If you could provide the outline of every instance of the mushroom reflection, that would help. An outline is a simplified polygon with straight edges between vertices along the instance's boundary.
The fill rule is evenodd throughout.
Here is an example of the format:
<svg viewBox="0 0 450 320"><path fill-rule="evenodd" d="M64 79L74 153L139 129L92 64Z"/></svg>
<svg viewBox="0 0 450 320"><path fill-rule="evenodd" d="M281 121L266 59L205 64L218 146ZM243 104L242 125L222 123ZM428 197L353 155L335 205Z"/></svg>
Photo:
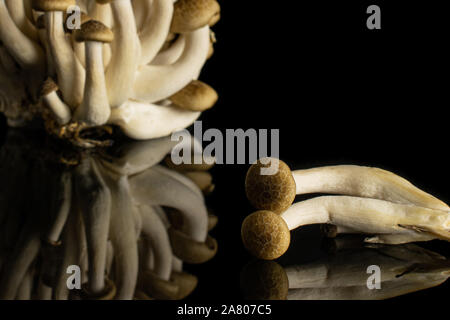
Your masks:
<svg viewBox="0 0 450 320"><path fill-rule="evenodd" d="M176 143L168 137L148 141L120 143L109 148L79 151L65 148L46 137L37 137L35 133L28 134L11 129L0 153L2 185L0 191L0 299L182 299L191 293L197 285L197 277L183 271L183 263L203 263L213 258L217 250L217 242L207 234L217 221L217 217L208 214L202 189L211 190L212 182L207 189L204 183L197 185L196 180L188 177L207 174L206 172L186 172L168 168L162 163ZM69 290L67 283L69 266L80 266L82 290Z"/></svg>
<svg viewBox="0 0 450 320"><path fill-rule="evenodd" d="M315 262L282 267L274 261L264 261L256 260L248 264L243 270L241 276L241 288L246 299L297 300L377 300L391 298L440 285L450 277L450 261L441 255L412 244L392 246L386 245L365 245L344 239L335 239L332 247L334 252ZM380 270L380 289L369 289L368 280L371 274L367 272L367 268L373 265L378 266Z"/></svg>

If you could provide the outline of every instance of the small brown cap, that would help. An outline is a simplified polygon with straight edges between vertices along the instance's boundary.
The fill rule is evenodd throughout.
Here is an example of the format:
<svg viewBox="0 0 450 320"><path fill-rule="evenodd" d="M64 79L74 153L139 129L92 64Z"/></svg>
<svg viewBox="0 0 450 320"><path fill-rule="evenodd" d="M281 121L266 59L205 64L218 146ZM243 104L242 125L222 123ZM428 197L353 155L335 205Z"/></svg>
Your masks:
<svg viewBox="0 0 450 320"><path fill-rule="evenodd" d="M245 187L247 197L252 205L257 209L264 210L268 210L279 214L288 209L295 199L296 193L296 185L290 169L283 161L276 159L272 159L270 160L279 162L278 171L274 174L265 175L261 174L261 169L270 167L272 163L264 164L266 159L265 157L264 161L259 160L250 167L246 176Z"/></svg>
<svg viewBox="0 0 450 320"><path fill-rule="evenodd" d="M48 77L43 83L40 89L40 96L42 97L46 96L51 93L58 90L59 88L58 86L51 77Z"/></svg>
<svg viewBox="0 0 450 320"><path fill-rule="evenodd" d="M76 30L75 35L75 40L78 42L83 42L90 41L108 43L112 42L114 38L114 35L112 31L102 23L98 21L94 20L90 20L81 25L80 29Z"/></svg>
<svg viewBox="0 0 450 320"><path fill-rule="evenodd" d="M218 99L218 95L216 91L210 86L203 82L196 80L194 80L184 88L169 98L174 104L183 109L194 111L204 111L208 109L212 108Z"/></svg>
<svg viewBox="0 0 450 320"><path fill-rule="evenodd" d="M88 287L89 283L85 283L80 294L82 299L85 300L113 300L116 294L117 290L117 289L113 281L112 282L109 278L105 277L105 286L101 293L95 293L95 294L89 291Z"/></svg>
<svg viewBox="0 0 450 320"><path fill-rule="evenodd" d="M245 218L242 225L241 232L242 241L247 250L259 259L268 260L275 260L286 252L290 243L290 231L285 221L278 215L269 211L258 211Z"/></svg>
<svg viewBox="0 0 450 320"><path fill-rule="evenodd" d="M215 0L178 0L175 4L173 18L171 28L171 32L178 33L187 33L203 27L210 23L214 23L218 21L217 16L220 16L220 4Z"/></svg>
<svg viewBox="0 0 450 320"><path fill-rule="evenodd" d="M208 261L213 258L216 254L218 249L217 241L209 235L204 243L194 241L182 232L175 229L171 227L169 230L169 236L173 251L174 255L183 261L190 264L200 264Z"/></svg>
<svg viewBox="0 0 450 320"><path fill-rule="evenodd" d="M156 275L153 271L149 270L145 270L142 275L142 283L144 291L150 297L160 300L176 300L179 290L178 285L174 282L169 280L169 281L162 279Z"/></svg>
<svg viewBox="0 0 450 320"><path fill-rule="evenodd" d="M198 284L198 278L195 276L191 274L185 272L181 272L173 271L171 275L171 277L172 281L178 285L178 292L176 300L180 300L185 298L187 297L194 291Z"/></svg>
<svg viewBox="0 0 450 320"><path fill-rule="evenodd" d="M66 11L68 7L75 5L76 5L76 1L74 0L33 0L32 3L33 10L46 12L53 11Z"/></svg>

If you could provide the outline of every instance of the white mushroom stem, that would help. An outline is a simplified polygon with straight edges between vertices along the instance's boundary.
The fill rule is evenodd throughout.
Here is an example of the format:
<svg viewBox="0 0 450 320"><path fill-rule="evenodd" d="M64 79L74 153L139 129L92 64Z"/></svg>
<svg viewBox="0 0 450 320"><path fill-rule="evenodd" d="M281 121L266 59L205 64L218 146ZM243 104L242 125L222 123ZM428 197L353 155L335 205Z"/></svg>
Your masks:
<svg viewBox="0 0 450 320"><path fill-rule="evenodd" d="M38 36L37 31L33 24L28 20L26 13L25 4L23 0L5 0L7 8L8 8L10 15L12 19L20 30L30 39L34 41L38 41Z"/></svg>
<svg viewBox="0 0 450 320"><path fill-rule="evenodd" d="M114 248L115 264L115 280L117 289L117 293L114 299L125 300L133 298L138 276L138 251L135 230L134 220L132 211L135 207L132 202L129 184L126 176L116 176L111 172L103 170L105 180L111 191L112 198L111 209L110 238Z"/></svg>
<svg viewBox="0 0 450 320"><path fill-rule="evenodd" d="M47 239L53 243L57 243L60 239L61 234L64 227L67 221L68 216L70 211L70 207L72 199L72 174L66 171L61 174L57 179L56 183L56 187L53 192L53 196L52 207L54 212L54 216L53 223L51 227L47 233Z"/></svg>
<svg viewBox="0 0 450 320"><path fill-rule="evenodd" d="M151 206L144 205L139 207L139 210L142 217L143 225L142 231L152 250L153 262L152 269L149 265L147 268L151 269L157 276L164 280L169 280L172 270L172 261L173 257L172 250L167 230L158 215Z"/></svg>
<svg viewBox="0 0 450 320"><path fill-rule="evenodd" d="M93 41L85 41L86 57L86 78L84 92L84 97L81 106L76 111L75 117L77 120L84 121L91 125L102 125L106 123L111 114L105 82L102 47L104 46L101 42Z"/></svg>
<svg viewBox="0 0 450 320"><path fill-rule="evenodd" d="M143 27L140 31L139 36L141 44L141 54L140 65L147 65L153 60L164 44L168 34L172 20L172 17L174 8L172 0L142 0L147 2L151 2L151 11Z"/></svg>
<svg viewBox="0 0 450 320"><path fill-rule="evenodd" d="M187 188L195 194L202 200L200 201L204 201L204 197L202 192L200 188L190 179L183 174L171 169L166 168L161 166L157 166L156 169L157 170L174 179L181 183Z"/></svg>
<svg viewBox="0 0 450 320"><path fill-rule="evenodd" d="M195 79L206 61L210 43L210 38L209 27L206 26L188 34L181 36L186 38L184 52L176 62L170 65L158 66L149 65L140 67L135 81L132 97L137 100L150 102L156 102L171 96L185 87L193 80Z"/></svg>
<svg viewBox="0 0 450 320"><path fill-rule="evenodd" d="M129 137L140 140L156 138L162 137L187 127L200 117L201 112L195 112L184 110L175 106L159 106L154 104L142 103L132 101L128 101L118 108L112 109L110 118L108 122L119 126Z"/></svg>
<svg viewBox="0 0 450 320"><path fill-rule="evenodd" d="M136 72L140 56L140 47L134 17L133 11L130 0L112 0L111 5L114 21L114 40L112 43L112 57L106 73L106 80L109 102L112 108L116 108L122 105L131 95L132 87L136 76Z"/></svg>
<svg viewBox="0 0 450 320"><path fill-rule="evenodd" d="M15 298L17 300L30 300L31 298L31 293L33 289L34 272L34 268L32 265L26 273L18 289L18 291Z"/></svg>
<svg viewBox="0 0 450 320"><path fill-rule="evenodd" d="M184 50L185 44L185 37L179 37L170 47L164 50L160 51L156 57L152 60L151 64L154 65L170 65L176 62L181 56Z"/></svg>
<svg viewBox="0 0 450 320"><path fill-rule="evenodd" d="M28 69L33 68L41 71L43 76L45 68L45 57L43 51L37 43L27 37L15 24L11 17L5 4L5 0L0 0L0 39L9 52L20 66L24 69Z"/></svg>
<svg viewBox="0 0 450 320"><path fill-rule="evenodd" d="M152 11L152 0L131 0L135 19L136 27L139 33L141 31L145 24Z"/></svg>
<svg viewBox="0 0 450 320"><path fill-rule="evenodd" d="M287 224L290 231L301 226L310 224L325 223L348 227L369 234L422 234L450 240L450 216L447 212L409 205L397 204L382 200L343 196L323 196L300 202L294 204L281 215Z"/></svg>
<svg viewBox="0 0 450 320"><path fill-rule="evenodd" d="M78 212L77 202L74 196L71 207L71 210L67 222L67 224L63 232L63 256L59 272L53 294L55 300L67 300L69 296L69 290L67 286L67 268L72 265L76 265L80 266L80 248L79 237L81 222Z"/></svg>
<svg viewBox="0 0 450 320"><path fill-rule="evenodd" d="M296 194L317 193L341 194L369 198L380 199L402 204L412 204L432 209L450 211L448 205L429 194L419 189L403 178L391 172L377 168L367 167L352 165L341 165L335 166L322 167L304 170L297 170L292 172L296 185Z"/></svg>
<svg viewBox="0 0 450 320"><path fill-rule="evenodd" d="M25 14L27 18L30 22L34 24L35 22L32 6L32 1L34 0L24 0L24 2Z"/></svg>
<svg viewBox="0 0 450 320"><path fill-rule="evenodd" d="M61 99L58 95L56 91L54 91L44 96L43 95L43 99L46 104L52 112L57 122L61 125L67 124L71 119L72 118L72 114L70 109Z"/></svg>
<svg viewBox="0 0 450 320"><path fill-rule="evenodd" d="M83 96L85 80L85 71L83 67L76 57L74 52L72 49L70 39L65 36L64 27L64 13L61 11L45 12L45 20L48 40L58 80L58 85L61 91L64 101L73 109L81 104L83 100Z"/></svg>
<svg viewBox="0 0 450 320"><path fill-rule="evenodd" d="M133 197L136 202L141 204L166 206L174 208L180 211L183 216L183 232L195 241L203 243L206 239L207 235L208 217L207 210L203 200L194 192L178 180L167 174L167 173L156 166L130 178L130 184Z"/></svg>
<svg viewBox="0 0 450 320"><path fill-rule="evenodd" d="M391 281L383 282L381 290L369 290L366 284L359 286L336 287L328 288L312 288L290 289L287 298L289 300L381 300L391 298L437 286L446 281L449 276L438 273L434 275L426 275L416 274L409 276L396 279Z"/></svg>
<svg viewBox="0 0 450 320"><path fill-rule="evenodd" d="M50 76L54 76L55 72L55 69L53 63L53 59L50 48L49 43L47 40L47 32L45 28L43 29L38 29L38 35L40 39L40 41L45 50L46 59L47 63L47 74Z"/></svg>
<svg viewBox="0 0 450 320"><path fill-rule="evenodd" d="M109 28L112 29L113 27L113 16L111 6L109 3L103 4L101 4L95 1L91 1L86 5L88 6L87 11L88 15L93 19L101 22Z"/></svg>
<svg viewBox="0 0 450 320"><path fill-rule="evenodd" d="M71 40L76 57L81 64L85 69L86 66L86 54L85 43L80 43L75 40L73 36ZM111 48L110 44L103 44L102 48L103 64L105 70L106 70L109 64L111 57Z"/></svg>
<svg viewBox="0 0 450 320"><path fill-rule="evenodd" d="M102 157L101 160L102 164L118 174L128 176L136 174L145 170L161 162L165 157L177 143L177 142L171 140L170 136L142 141L134 141L128 142L119 147L119 152L120 156L114 157Z"/></svg>
<svg viewBox="0 0 450 320"><path fill-rule="evenodd" d="M95 162L91 159L85 158L76 169L75 174L75 187L80 209L83 215L86 233L88 250L89 272L89 291L95 294L103 291L105 285L104 276L106 268L106 259L109 224L111 212L111 194L99 172Z"/></svg>

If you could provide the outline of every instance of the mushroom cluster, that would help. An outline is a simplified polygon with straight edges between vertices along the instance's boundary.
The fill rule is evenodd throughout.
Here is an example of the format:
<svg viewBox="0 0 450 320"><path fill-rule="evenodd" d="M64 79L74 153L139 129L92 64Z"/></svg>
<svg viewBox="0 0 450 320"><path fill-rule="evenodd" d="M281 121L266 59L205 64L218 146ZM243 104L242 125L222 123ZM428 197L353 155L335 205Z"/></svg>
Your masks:
<svg viewBox="0 0 450 320"><path fill-rule="evenodd" d="M163 160L175 145L168 137L150 140L129 142L106 148L87 149L67 148L67 144L56 144L44 136L43 140L34 132L25 135L23 130L9 129L6 143L0 153L2 183L0 189L0 299L31 298L48 299L182 299L191 293L197 285L197 277L183 271L183 264L201 264L213 258L217 251L217 242L208 233L217 224L217 217L209 213L202 190L209 192L212 188L211 176L206 171L177 171L164 165ZM80 266L82 290L69 290L67 283L69 266Z"/></svg>
<svg viewBox="0 0 450 320"><path fill-rule="evenodd" d="M254 261L245 266L241 274L241 288L246 299L255 300L378 300L391 298L437 286L445 282L450 276L450 261L444 256L413 244L407 244L395 246L381 245L366 245L357 239L335 239L335 249L323 258L309 262L291 265L284 267L273 261L266 261L260 260ZM366 271L369 266L378 266L381 272L378 284L379 290L369 289L368 280L371 274Z"/></svg>
<svg viewBox="0 0 450 320"><path fill-rule="evenodd" d="M65 138L87 147L96 143L80 143L80 132L87 128L101 128L107 125L118 126L128 136L134 139L148 139L162 137L189 126L206 110L212 107L218 99L216 91L208 85L198 80L202 68L213 52L214 34L210 29L220 18L220 6L215 0L0 0L0 111L6 115L9 125L13 127L24 126L35 118L43 118L47 130L61 138Z"/></svg>
<svg viewBox="0 0 450 320"><path fill-rule="evenodd" d="M450 209L447 204L416 187L408 181L391 172L376 168L351 165L343 165L291 171L285 163L277 159L271 159L279 163L279 169L274 175L262 175L261 168L267 168L271 161L258 161L250 167L246 177L246 193L249 200L254 207L260 210L248 216L244 221L242 227L242 237L245 247L258 258L270 260L278 258L288 249L290 242L290 230L306 225L315 224L327 224L328 234L335 236L340 233L358 233L370 235L365 241L371 243L399 244L418 241L427 241L435 239L450 240ZM292 204L297 194L328 194Z"/></svg>

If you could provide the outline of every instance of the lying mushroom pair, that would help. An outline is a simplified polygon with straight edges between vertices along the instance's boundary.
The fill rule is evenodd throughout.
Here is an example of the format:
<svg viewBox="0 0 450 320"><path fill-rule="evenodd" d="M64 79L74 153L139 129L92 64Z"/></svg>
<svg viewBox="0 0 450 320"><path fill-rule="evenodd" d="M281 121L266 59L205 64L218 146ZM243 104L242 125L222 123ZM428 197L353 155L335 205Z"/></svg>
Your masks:
<svg viewBox="0 0 450 320"><path fill-rule="evenodd" d="M169 137L139 142L129 142L93 152L80 152L76 150L60 150L60 146L38 141L20 131L10 129L6 145L2 148L1 157L2 181L9 183L8 187L2 187L0 194L0 225L4 228L0 234L0 255L2 259L0 278L0 299L15 299L28 274L39 274L39 288L32 289L39 299L61 299L76 298L67 287L67 266L76 265L81 267L83 288L78 298L87 299L130 299L135 298L180 299L190 294L197 284L196 277L183 272L183 263L205 263L217 253L217 242L207 234L216 219L209 216L202 191L196 183L185 175L159 164L176 144ZM179 222L173 224L166 208L176 208Z"/></svg>
<svg viewBox="0 0 450 320"><path fill-rule="evenodd" d="M313 262L293 265L283 267L273 261L265 261L259 260L249 263L243 270L241 276L241 286L246 299L261 300L374 300L387 299L440 285L450 277L450 261L443 256L413 244L407 244L395 246L377 245L363 246L353 242L351 247L347 248L341 244L336 244L340 249L332 254ZM373 284L370 278L373 273L367 271L370 266L376 266L380 268L379 289L368 287L368 281ZM341 238L335 241L340 242Z"/></svg>
<svg viewBox="0 0 450 320"><path fill-rule="evenodd" d="M7 77L0 76L0 110L7 115L9 126L23 126L37 115L45 119L47 129L61 138L67 138L61 132L111 124L119 126L126 135L135 139L148 139L162 137L189 126L206 110L213 106L219 98L214 89L198 80L201 70L211 54L214 37L209 28L220 19L220 7L216 0L18 0L0 0L0 69ZM67 26L76 23L74 5L81 9L81 29L73 30ZM9 93L10 85L8 79L21 89Z"/></svg>
<svg viewBox="0 0 450 320"><path fill-rule="evenodd" d="M279 169L274 175L261 175L261 169L268 167L264 159L250 166L246 179L246 193L249 200L254 207L261 210L249 215L244 221L242 227L242 237L245 247L258 258L270 260L278 258L288 249L290 241L290 230L309 224L332 224L336 233L361 233L371 235L364 241L372 243L398 244L410 242L437 239L450 240L450 209L445 203L414 186L406 180L390 172L376 168L347 165L324 167L314 169L291 171L285 163L274 158L270 161L279 161ZM336 194L340 196L322 196L292 204L296 195L309 193Z"/></svg>

